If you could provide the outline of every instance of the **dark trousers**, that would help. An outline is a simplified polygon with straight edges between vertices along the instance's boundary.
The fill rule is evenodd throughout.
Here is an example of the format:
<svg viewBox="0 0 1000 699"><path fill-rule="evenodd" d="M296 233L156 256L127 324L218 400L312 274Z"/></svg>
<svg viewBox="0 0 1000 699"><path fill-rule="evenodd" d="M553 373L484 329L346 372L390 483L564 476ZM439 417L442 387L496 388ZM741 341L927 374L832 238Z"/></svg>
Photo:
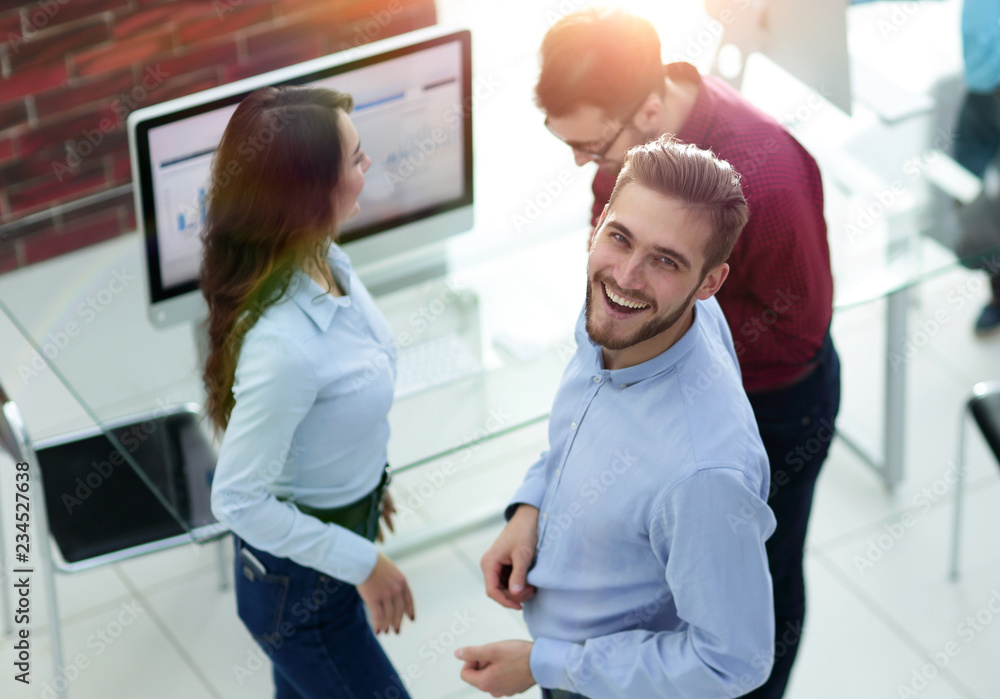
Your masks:
<svg viewBox="0 0 1000 699"><path fill-rule="evenodd" d="M987 94L967 91L959 112L952 157L962 166L978 177L983 177L989 165L996 157L1000 148L1000 91ZM994 302L1000 301L1000 273L994 268L980 264L978 258L981 252L994 252L1000 224L996 219L996 206L982 198L967 207L960 218L964 237L969 240L961 244L960 257L971 258L970 252L976 255L967 266L976 267L985 267L991 276Z"/></svg>
<svg viewBox="0 0 1000 699"><path fill-rule="evenodd" d="M410 699L406 689L368 624L361 599L353 585L259 550L236 538L235 585L238 615L252 636L272 661L276 699ZM245 548L253 555L249 563L240 553ZM254 569L258 562L263 565L264 573Z"/></svg>
<svg viewBox="0 0 1000 699"><path fill-rule="evenodd" d="M834 424L840 405L840 365L839 358L828 332L818 358L821 364L804 380L788 388L749 396L770 463L771 487L768 502L776 518L776 530L766 543L774 594L775 620L774 668L766 684L744 696L756 699L777 699L783 696L802 635L806 600L803 570L803 551L816 481L834 435Z"/></svg>
<svg viewBox="0 0 1000 699"><path fill-rule="evenodd" d="M977 176L982 177L991 161L995 158L1000 147L1000 93L985 94L969 91L965 96L959 114L954 145L954 158L958 163Z"/></svg>

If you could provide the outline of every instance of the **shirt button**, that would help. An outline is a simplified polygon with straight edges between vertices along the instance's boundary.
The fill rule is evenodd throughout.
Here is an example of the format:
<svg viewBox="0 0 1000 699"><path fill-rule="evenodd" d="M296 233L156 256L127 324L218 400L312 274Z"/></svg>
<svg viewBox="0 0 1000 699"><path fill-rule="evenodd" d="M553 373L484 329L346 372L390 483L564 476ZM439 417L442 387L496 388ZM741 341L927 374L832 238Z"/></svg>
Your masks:
<svg viewBox="0 0 1000 699"><path fill-rule="evenodd" d="M543 520L547 520L548 516L548 513L543 513L542 516Z"/></svg>
<svg viewBox="0 0 1000 699"><path fill-rule="evenodd" d="M594 376L593 379L594 383L601 383L602 379L598 376Z"/></svg>
<svg viewBox="0 0 1000 699"><path fill-rule="evenodd" d="M573 421L575 422L571 422L571 430L576 430L578 426L577 422Z"/></svg>
<svg viewBox="0 0 1000 699"><path fill-rule="evenodd" d="M557 477L561 475L561 468L560 468L556 470L555 474Z"/></svg>
<svg viewBox="0 0 1000 699"><path fill-rule="evenodd" d="M624 384L620 384L620 388L624 389L625 387L626 389L627 385L623 383Z"/></svg>

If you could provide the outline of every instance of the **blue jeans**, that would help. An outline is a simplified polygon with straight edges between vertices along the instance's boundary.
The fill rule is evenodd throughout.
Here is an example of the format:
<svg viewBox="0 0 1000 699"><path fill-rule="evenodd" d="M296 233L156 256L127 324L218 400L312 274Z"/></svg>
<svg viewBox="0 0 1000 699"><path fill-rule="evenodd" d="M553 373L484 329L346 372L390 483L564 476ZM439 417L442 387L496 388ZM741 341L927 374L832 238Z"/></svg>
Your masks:
<svg viewBox="0 0 1000 699"><path fill-rule="evenodd" d="M588 699L582 695L577 694L565 691L566 690L551 690L543 689L543 699Z"/></svg>
<svg viewBox="0 0 1000 699"><path fill-rule="evenodd" d="M749 396L770 464L771 486L768 502L777 520L776 530L766 543L774 596L775 628L774 666L770 676L763 686L744 696L756 699L777 699L783 696L799 646L804 621L806 601L803 571L803 551L816 481L834 435L834 423L840 406L840 361L828 332L817 358L820 364L805 380L786 388Z"/></svg>
<svg viewBox="0 0 1000 699"><path fill-rule="evenodd" d="M368 624L361 599L353 585L300 565L286 558L280 558L254 548L234 536L236 545L235 568L235 587L238 615L248 630L272 661L276 699L410 699L406 689ZM257 559L243 558L244 549ZM255 569L258 560L267 573Z"/></svg>

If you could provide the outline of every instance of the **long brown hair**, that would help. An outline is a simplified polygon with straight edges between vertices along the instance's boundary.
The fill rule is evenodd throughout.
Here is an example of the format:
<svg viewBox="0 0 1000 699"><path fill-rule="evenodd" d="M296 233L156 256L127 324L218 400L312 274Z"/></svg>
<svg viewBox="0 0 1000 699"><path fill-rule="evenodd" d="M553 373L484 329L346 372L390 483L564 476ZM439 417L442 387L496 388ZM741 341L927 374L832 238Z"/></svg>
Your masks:
<svg viewBox="0 0 1000 699"><path fill-rule="evenodd" d="M213 158L211 187L207 199L200 286L208 305L208 346L203 378L207 394L207 413L218 431L226 428L235 400L232 390L236 366L244 338L266 309L285 296L295 269L310 261L322 259L334 232L337 217L332 196L344 172L345 149L339 124L339 111L350 112L354 105L351 96L328 89L284 86L263 88L250 94L236 107Z"/></svg>

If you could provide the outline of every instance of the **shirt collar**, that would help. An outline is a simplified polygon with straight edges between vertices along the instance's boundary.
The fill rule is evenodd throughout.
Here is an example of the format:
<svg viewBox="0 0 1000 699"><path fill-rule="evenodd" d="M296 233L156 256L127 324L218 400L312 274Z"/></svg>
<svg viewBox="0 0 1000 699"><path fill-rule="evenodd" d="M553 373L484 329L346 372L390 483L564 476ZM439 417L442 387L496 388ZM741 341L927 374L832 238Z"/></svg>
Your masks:
<svg viewBox="0 0 1000 699"><path fill-rule="evenodd" d="M351 268L349 258L336 244L331 244L327 256L327 260L338 283L345 292L344 296L336 297L328 293L307 274L300 269L295 272L289 286L289 294L292 299L322 332L328 330L337 311L341 307L351 306L350 272Z"/></svg>
<svg viewBox="0 0 1000 699"><path fill-rule="evenodd" d="M643 363L621 369L609 370L603 368L602 348L591 340L585 329L586 320L584 311L579 318L576 331L578 347L589 347L591 366L598 376L604 377L623 388L652 377L672 371L694 348L702 331L704 313L699 313L700 301L696 301L694 308L694 319L690 328L667 350Z"/></svg>
<svg viewBox="0 0 1000 699"><path fill-rule="evenodd" d="M703 143L713 125L717 112L716 97L710 83L704 80L693 65L685 62L676 62L664 66L665 75L671 80L678 82L691 82L700 86L695 102L684 123L675 135L678 139L687 143Z"/></svg>

